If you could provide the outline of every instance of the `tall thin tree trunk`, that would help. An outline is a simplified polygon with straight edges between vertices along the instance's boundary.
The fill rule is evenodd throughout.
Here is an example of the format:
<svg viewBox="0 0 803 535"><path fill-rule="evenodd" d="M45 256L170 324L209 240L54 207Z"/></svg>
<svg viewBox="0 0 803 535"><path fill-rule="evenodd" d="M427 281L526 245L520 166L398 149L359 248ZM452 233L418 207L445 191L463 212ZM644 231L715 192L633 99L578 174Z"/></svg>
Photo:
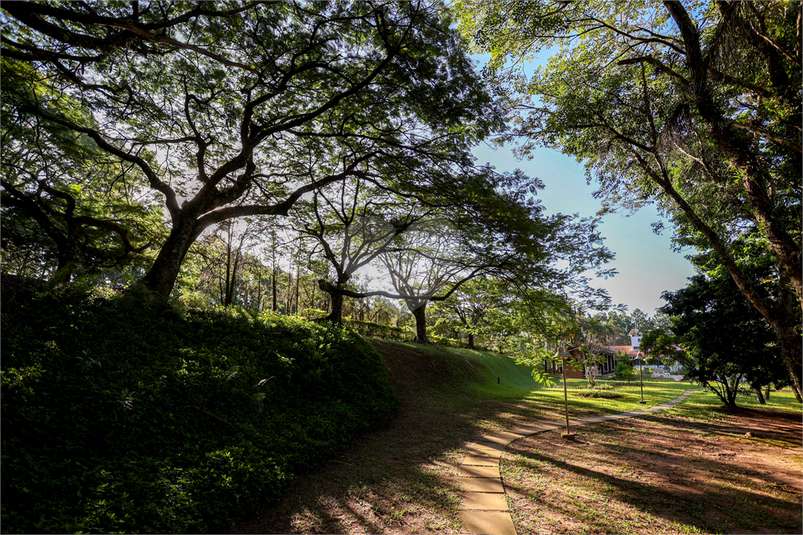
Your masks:
<svg viewBox="0 0 803 535"><path fill-rule="evenodd" d="M295 291L295 314L298 314L300 309L299 308L299 291L300 271L300 267L297 266L296 278Z"/></svg>
<svg viewBox="0 0 803 535"><path fill-rule="evenodd" d="M271 277L272 299L272 305L271 309L273 313L278 311L278 299L277 276L277 272L275 264L274 264Z"/></svg>
<svg viewBox="0 0 803 535"><path fill-rule="evenodd" d="M331 310L330 314L325 318L333 323L338 325L342 324L343 295L339 293L334 292L329 294L330 299L331 303Z"/></svg>

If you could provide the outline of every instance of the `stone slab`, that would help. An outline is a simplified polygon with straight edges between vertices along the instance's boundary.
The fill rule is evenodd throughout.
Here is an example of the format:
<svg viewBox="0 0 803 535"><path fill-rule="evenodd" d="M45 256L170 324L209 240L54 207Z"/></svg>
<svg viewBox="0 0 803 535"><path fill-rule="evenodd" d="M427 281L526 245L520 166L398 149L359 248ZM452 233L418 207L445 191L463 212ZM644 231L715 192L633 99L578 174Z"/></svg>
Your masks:
<svg viewBox="0 0 803 535"><path fill-rule="evenodd" d="M507 431L502 431L494 433L493 435L484 435L482 438L483 441L487 441L491 442L508 444L514 440L521 438L523 435L518 433L514 433Z"/></svg>
<svg viewBox="0 0 803 535"><path fill-rule="evenodd" d="M500 478L489 478L473 477L471 478L457 478L457 486L461 491L496 493L504 494L504 488Z"/></svg>
<svg viewBox="0 0 803 535"><path fill-rule="evenodd" d="M494 448L483 445L477 444L468 444L464 446L468 453L468 455L474 456L478 456L487 457L498 459L500 458L505 448Z"/></svg>
<svg viewBox="0 0 803 535"><path fill-rule="evenodd" d="M509 513L505 512L494 512L465 510L458 513L463 524L463 528L462 533L466 533L484 535L517 535L516 531Z"/></svg>
<svg viewBox="0 0 803 535"><path fill-rule="evenodd" d="M469 466L465 465L461 467L459 477L477 477L500 478L498 462L496 466Z"/></svg>
<svg viewBox="0 0 803 535"><path fill-rule="evenodd" d="M503 443L497 442L492 442L483 440L481 441L468 443L464 446L468 449L484 449L502 451L506 448L507 442Z"/></svg>
<svg viewBox="0 0 803 535"><path fill-rule="evenodd" d="M476 492L462 492L460 495L460 508L466 510L509 511L505 494Z"/></svg>
<svg viewBox="0 0 803 535"><path fill-rule="evenodd" d="M499 463L499 457L492 457L480 455L469 455L462 457L459 461L461 465L484 466L493 466L498 467Z"/></svg>
<svg viewBox="0 0 803 535"><path fill-rule="evenodd" d="M525 436L553 429L559 426L553 424L532 424L520 425L513 428L506 430L509 432L519 434Z"/></svg>

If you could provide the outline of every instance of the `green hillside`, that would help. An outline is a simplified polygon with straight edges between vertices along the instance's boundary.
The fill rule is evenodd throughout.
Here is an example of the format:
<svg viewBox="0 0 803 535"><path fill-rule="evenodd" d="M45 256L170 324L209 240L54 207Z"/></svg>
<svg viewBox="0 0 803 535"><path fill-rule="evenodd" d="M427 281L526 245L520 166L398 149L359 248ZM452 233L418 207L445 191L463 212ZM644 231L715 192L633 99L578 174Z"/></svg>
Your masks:
<svg viewBox="0 0 803 535"><path fill-rule="evenodd" d="M294 475L317 465L343 449L354 435L387 425L398 404L387 378L388 371L378 353L361 337L349 329L287 317L248 314L241 311L183 312L127 297L99 298L72 289L56 294L3 285L2 432L2 515L4 532L219 532L275 500Z"/></svg>

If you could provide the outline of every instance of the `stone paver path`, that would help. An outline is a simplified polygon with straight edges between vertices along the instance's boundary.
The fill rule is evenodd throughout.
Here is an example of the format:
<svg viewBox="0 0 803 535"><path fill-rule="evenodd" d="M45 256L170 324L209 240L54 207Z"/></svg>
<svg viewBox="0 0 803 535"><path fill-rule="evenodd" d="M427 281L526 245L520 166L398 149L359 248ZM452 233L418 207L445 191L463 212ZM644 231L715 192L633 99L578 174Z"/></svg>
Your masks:
<svg viewBox="0 0 803 535"><path fill-rule="evenodd" d="M497 434L484 436L479 441L464 445L469 454L460 460L458 484L461 499L459 516L463 524L462 534L483 535L517 535L509 510L504 488L499 469L500 458L506 446L519 438L549 430L563 428L562 424L551 422L536 422L531 424L521 425ZM570 426L578 426L610 420L628 418L658 411L671 407L684 400L697 390L687 390L679 397L659 405L633 412L585 418L570 422Z"/></svg>

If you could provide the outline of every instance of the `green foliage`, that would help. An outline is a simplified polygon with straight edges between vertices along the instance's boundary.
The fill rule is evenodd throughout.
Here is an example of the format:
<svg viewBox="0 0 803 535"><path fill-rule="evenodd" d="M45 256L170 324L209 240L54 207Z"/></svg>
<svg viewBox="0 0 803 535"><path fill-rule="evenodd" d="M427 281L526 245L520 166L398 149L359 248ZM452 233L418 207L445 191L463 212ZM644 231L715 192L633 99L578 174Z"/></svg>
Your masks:
<svg viewBox="0 0 803 535"><path fill-rule="evenodd" d="M129 297L98 298L69 287L50 293L4 286L2 388L3 524L6 532L219 532L230 528L235 521L274 501L293 475L310 468L342 449L355 434L385 425L398 406L379 355L354 330L265 314L255 317L241 310L184 313Z"/></svg>
<svg viewBox="0 0 803 535"><path fill-rule="evenodd" d="M362 321L351 318L344 318L344 323L357 331L364 336L380 338L384 339L401 341L413 338L413 333L408 329L386 325L368 321Z"/></svg>
<svg viewBox="0 0 803 535"><path fill-rule="evenodd" d="M754 390L772 382L781 383L788 378L787 370L779 354L773 333L725 272L710 277L694 276L687 287L673 293L666 292L663 297L668 303L662 310L672 316L672 333L658 330L645 336L645 349L654 354L667 354L687 367L687 377L713 390L727 407L735 406L739 388L749 384ZM769 277L770 269L753 267L746 271L758 281Z"/></svg>
<svg viewBox="0 0 803 535"><path fill-rule="evenodd" d="M632 379L636 377L636 374L631 363L623 360L616 363L613 374L615 378L621 380L627 380L628 382Z"/></svg>
<svg viewBox="0 0 803 535"><path fill-rule="evenodd" d="M597 385L599 386L589 387L575 392L576 396L588 398L596 398L613 399L622 398L623 395L614 391L610 385Z"/></svg>

